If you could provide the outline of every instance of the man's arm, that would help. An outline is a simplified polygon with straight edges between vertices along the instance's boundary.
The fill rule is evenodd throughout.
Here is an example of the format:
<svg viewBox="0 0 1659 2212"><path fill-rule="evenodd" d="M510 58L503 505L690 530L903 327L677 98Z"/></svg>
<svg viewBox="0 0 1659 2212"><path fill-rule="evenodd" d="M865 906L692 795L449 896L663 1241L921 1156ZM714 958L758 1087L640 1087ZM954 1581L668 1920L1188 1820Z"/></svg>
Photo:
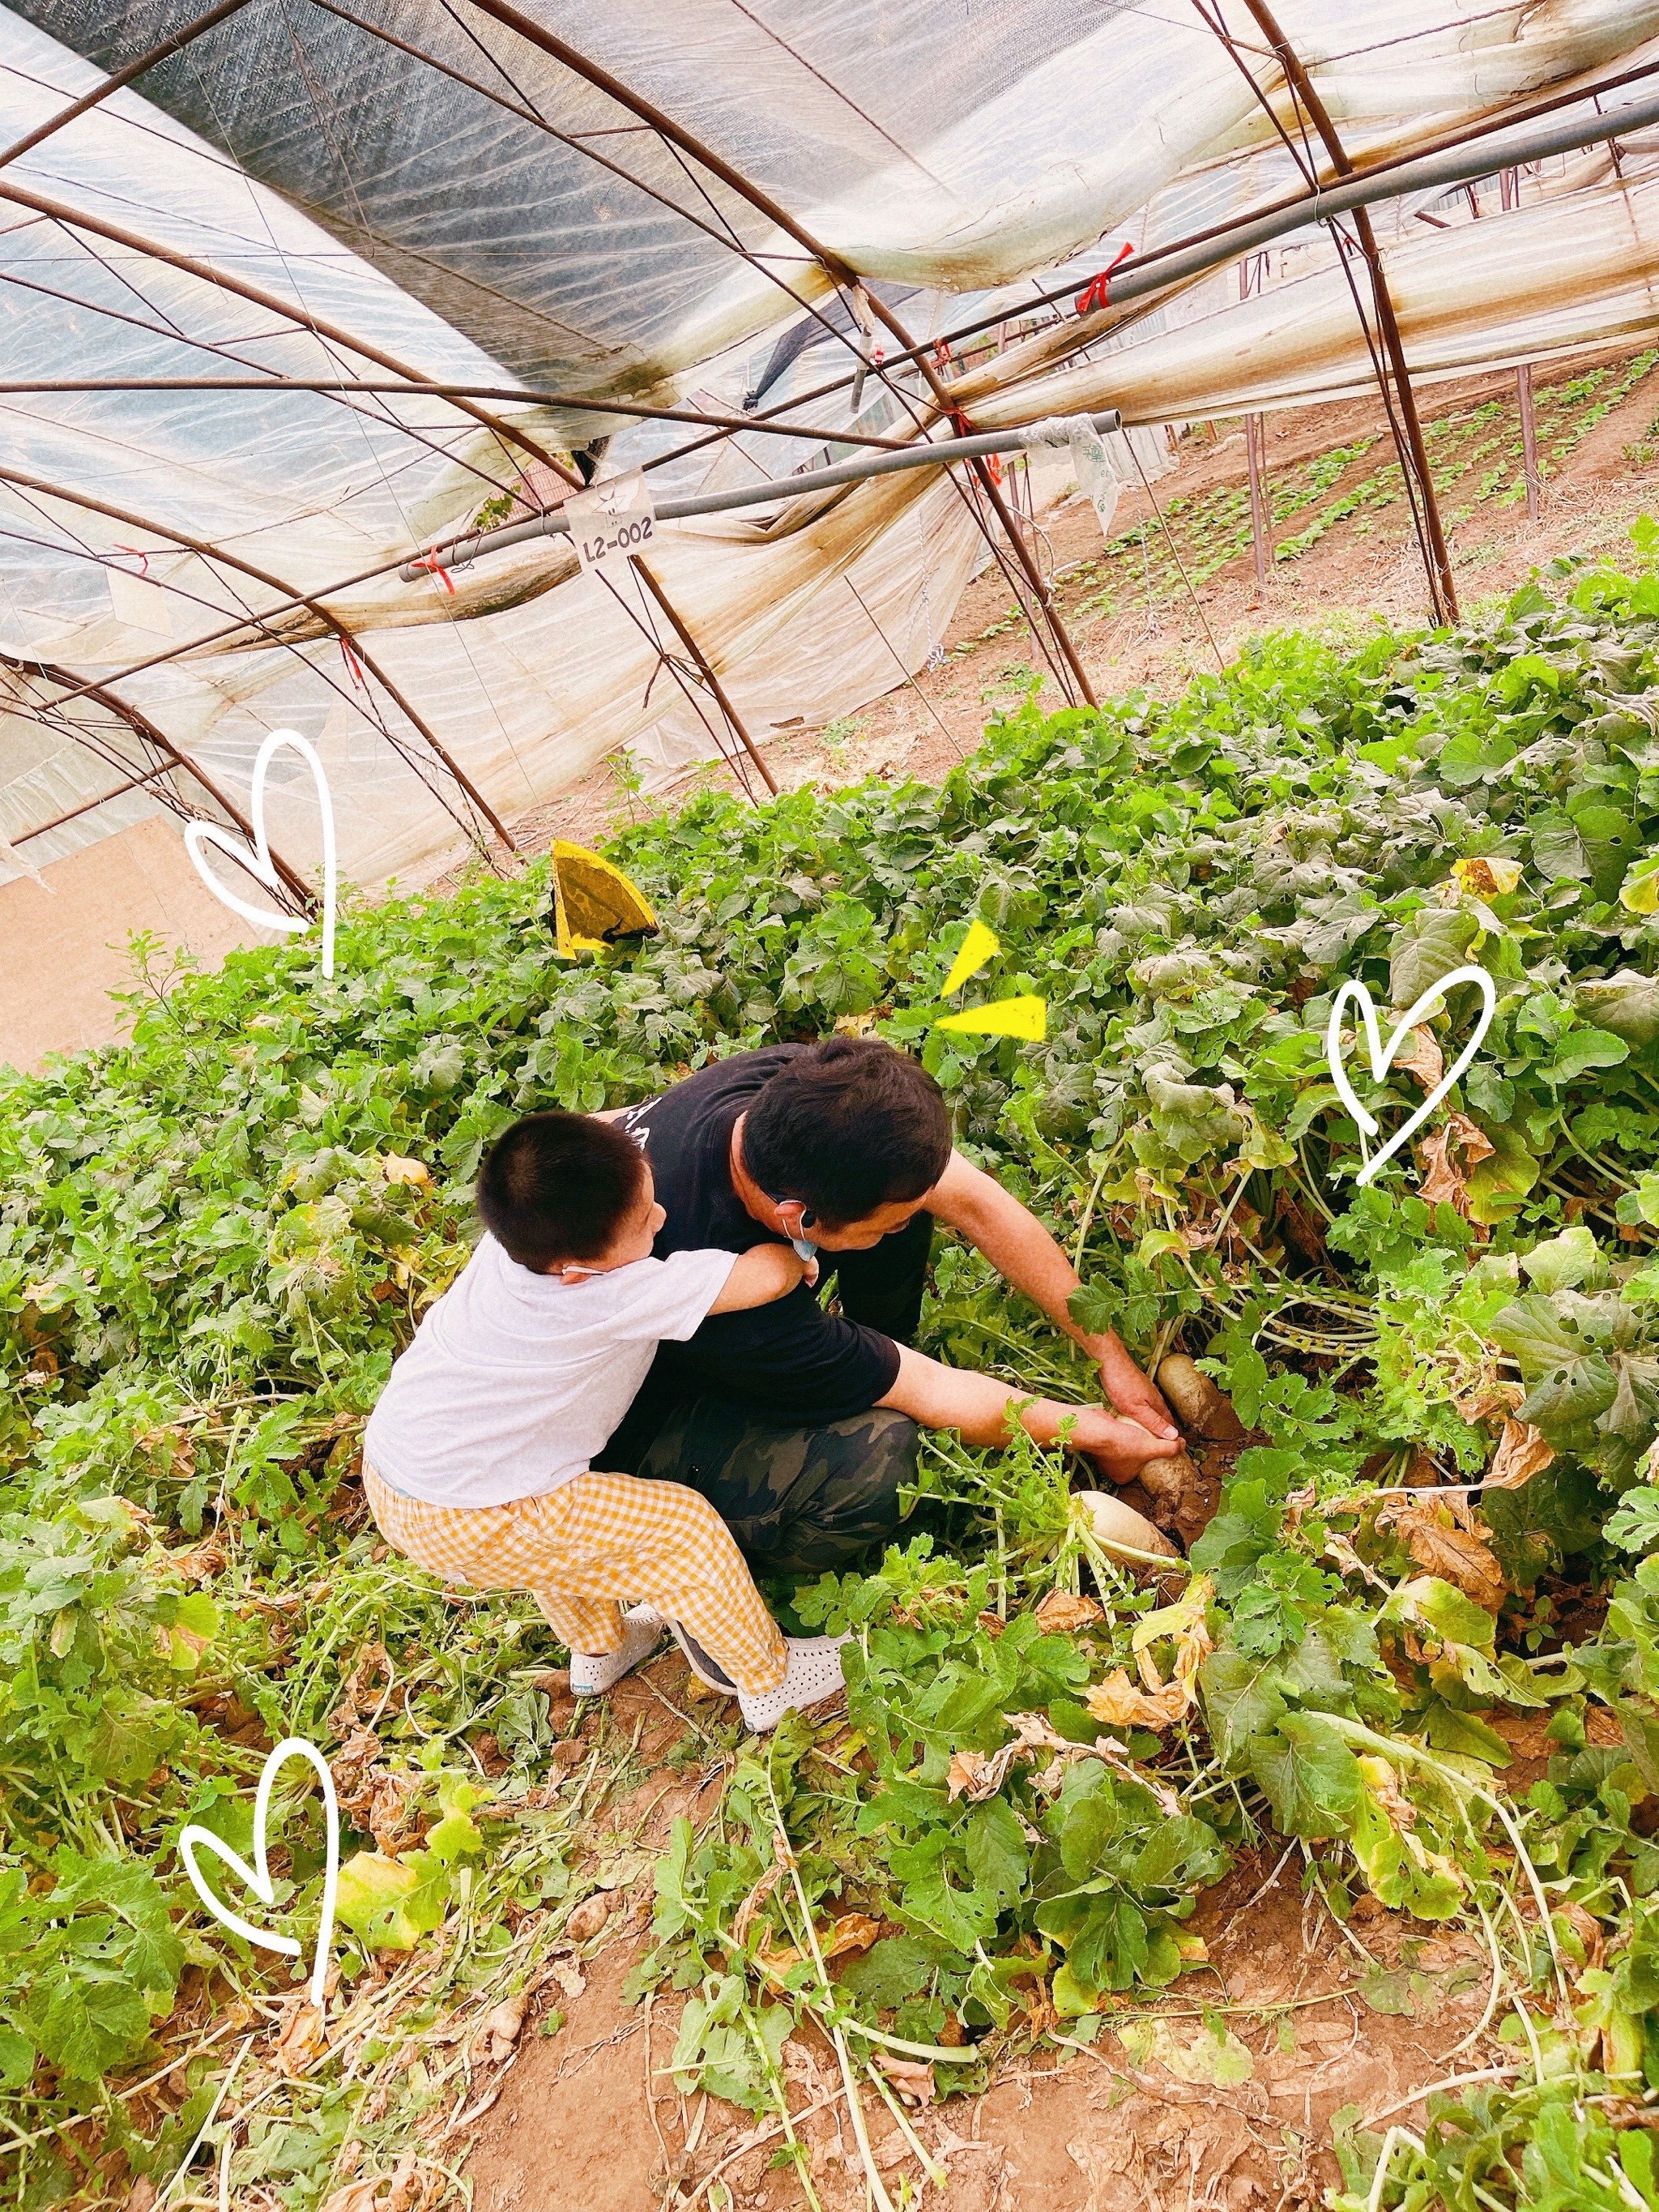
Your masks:
<svg viewBox="0 0 1659 2212"><path fill-rule="evenodd" d="M977 1372L951 1368L906 1346L899 1346L899 1376L880 1406L906 1413L926 1427L953 1430L969 1443L995 1448L1008 1442L1012 1407L1024 1395L995 1379ZM1043 1398L1026 1401L1018 1415L1021 1425L1039 1444L1054 1444L1064 1421L1073 1422L1072 1443L1114 1480L1125 1483L1137 1475L1149 1461L1170 1456L1177 1443L1152 1436L1139 1422L1116 1417L1096 1407L1068 1407Z"/></svg>
<svg viewBox="0 0 1659 2212"><path fill-rule="evenodd" d="M1179 1433L1158 1391L1139 1369L1114 1331L1094 1336L1080 1329L1070 1316L1067 1300L1079 1285L1079 1277L1059 1245L1027 1208L986 1174L953 1152L945 1173L927 1200L928 1210L972 1243L1013 1287L1024 1292L1097 1364L1107 1396L1118 1412L1158 1437L1179 1442Z"/></svg>

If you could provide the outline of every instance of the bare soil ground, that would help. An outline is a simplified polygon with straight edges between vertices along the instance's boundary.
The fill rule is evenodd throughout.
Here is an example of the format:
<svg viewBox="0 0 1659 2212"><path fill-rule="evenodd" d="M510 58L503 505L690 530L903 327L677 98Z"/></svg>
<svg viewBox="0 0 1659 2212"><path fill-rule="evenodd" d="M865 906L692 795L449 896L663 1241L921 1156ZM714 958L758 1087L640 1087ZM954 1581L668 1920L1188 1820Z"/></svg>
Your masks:
<svg viewBox="0 0 1659 2212"><path fill-rule="evenodd" d="M1318 2206L1338 2172L1328 2146L1334 2114L1420 2124L1424 2088L1492 2063L1477 2039L1490 1975L1479 1942L1362 1903L1346 1928L1303 1888L1300 1850L1247 1858L1200 1903L1194 1923L1211 1957L1154 2008L1124 2004L1088 2047L1063 2041L1051 2014L1033 2019L1033 2049L980 2097L943 2099L907 2116L948 2179L942 2198L873 2092L866 2100L876 2159L896 2206L939 2202L965 2212L1259 2212ZM705 2098L680 2099L666 2072L682 2001L668 1992L629 2005L622 1984L647 1939L653 1886L647 1864L605 1926L543 1990L468 2163L477 2212L718 2212L802 2204L796 2173L772 2164L782 2138L775 2123ZM1131 560L1118 561L1119 590L1101 592L1102 539L1091 509L1075 501L1038 518L1040 550L1101 696L1146 684L1164 693L1275 628L1358 636L1374 618L1408 624L1424 616L1423 573L1401 499L1364 498L1258 584L1248 539L1189 592L1181 586L1147 496L1125 495L1114 537L1152 519L1137 595ZM1659 500L1659 373L1617 394L1629 357L1607 356L1601 381L1574 398L1585 363L1539 377L1554 465L1536 524L1492 479L1449 467L1443 505L1464 611L1507 592L1554 557L1620 556L1630 521ZM943 663L842 724L768 748L781 784L836 787L872 775L939 777L975 745L994 704L1013 698L1038 658L998 570L976 579L957 611ZM679 1658L662 1657L612 1695L612 1716L653 1761L682 1748L631 1801L596 1806L585 1839L596 1855L661 1850L676 1814L707 1817L724 1778L725 1758L696 1756L684 1716L709 1715ZM1268 418L1269 482L1285 486L1340 448L1362 448L1323 479L1319 501L1278 526L1279 539L1376 479L1391 454L1379 407L1359 403ZM805 2033L786 2047L787 2086L823 2212L857 2212L867 2197L832 2053ZM1206 515L1248 481L1243 428L1227 422L1189 432L1177 471L1152 488L1190 573L1204 566ZM1486 377L1424 395L1448 453L1477 437L1518 448L1514 377ZM637 803L604 770L518 826L532 850L560 836L595 842ZM1516 1758L1502 1784L1524 1791L1549 1748L1512 1722ZM1207 2023L1234 2038L1218 2081ZM685 790L725 781L712 769L687 780Z"/></svg>
<svg viewBox="0 0 1659 2212"><path fill-rule="evenodd" d="M981 2096L945 2098L907 2112L913 2130L948 2179L942 2196L927 2185L915 2149L871 2089L864 2099L875 2160L896 2204L940 2202L955 2212L1262 2212L1272 2207L1316 2208L1338 2171L1328 2147L1333 2115L1409 2117L1422 2088L1486 2062L1457 2050L1481 2020L1489 1975L1479 1941L1362 1904L1345 1930L1317 1898L1304 1900L1300 1850L1242 1857L1227 1881L1202 1898L1190 1928L1207 1942L1209 1967L1185 1976L1155 2009L1125 2001L1088 2048L1070 2041L1045 2006L1031 2021L1034 2046ZM772 2164L782 2140L778 2122L700 2095L680 2099L667 2073L683 2000L668 1991L629 2004L622 1984L647 1941L653 1880L647 1863L618 1897L606 1927L559 1966L538 1994L498 2099L481 2125L468 2166L476 2212L639 2212L639 2208L783 2212L805 2202L793 2170ZM823 2212L858 2212L866 2204L863 2172L833 2054L814 2031L786 2045L785 2076ZM595 1808L584 1839L597 1856L655 1858L679 1814L699 1822L712 1812L726 1764L720 1755L659 1771L629 1799ZM611 1723L658 1760L710 1714L677 1655L659 1658L612 1694ZM1222 2080L1213 2079L1218 2029L1230 2035ZM1537 1769L1519 1758L1510 1778L1523 1788Z"/></svg>

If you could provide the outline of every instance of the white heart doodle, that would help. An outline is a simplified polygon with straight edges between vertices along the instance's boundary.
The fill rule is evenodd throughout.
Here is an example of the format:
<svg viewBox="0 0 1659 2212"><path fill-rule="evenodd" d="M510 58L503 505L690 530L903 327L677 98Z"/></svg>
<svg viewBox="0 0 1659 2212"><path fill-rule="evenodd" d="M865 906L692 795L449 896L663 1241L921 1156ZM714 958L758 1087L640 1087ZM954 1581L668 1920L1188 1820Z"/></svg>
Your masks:
<svg viewBox="0 0 1659 2212"><path fill-rule="evenodd" d="M270 732L263 741L255 762L250 793L253 847L210 822L194 821L185 829L185 843L198 872L215 896L241 916L260 926L296 934L311 928L311 921L252 906L222 885L203 859L201 847L210 843L276 892L282 883L270 856L264 825L264 783L270 759L283 746L295 751L310 767L316 787L322 826L323 857L322 971L325 979L333 976L337 873L335 827L331 800L322 763L310 743L295 731L283 729Z"/></svg>
<svg viewBox="0 0 1659 2212"><path fill-rule="evenodd" d="M291 1757L303 1757L314 1765L322 1783L326 1827L326 1863L316 1954L309 1988L310 2002L320 2007L334 1924L339 1869L339 1814L330 1767L317 1747L304 1738L290 1737L279 1743L267 1757L258 1782L253 1813L254 1865L251 1867L215 1832L198 1824L188 1825L179 1832L179 1847L189 1879L204 1903L218 1921L255 1945L295 1958L301 1954L301 1944L295 1938L258 1928L228 1908L208 1887L197 1864L196 1849L205 1848L220 1859L268 1908L275 1902L275 1882L268 1869L267 1825L270 1796L277 1771Z"/></svg>
<svg viewBox="0 0 1659 2212"><path fill-rule="evenodd" d="M1496 990L1492 979L1484 969L1472 964L1449 972L1423 994L1400 1020L1384 1046L1380 1042L1375 1005L1364 983L1353 979L1343 983L1333 1005L1326 1036L1327 1055L1337 1092L1361 1132L1362 1153L1381 1125L1358 1100L1347 1079L1340 1044L1342 1015L1351 1001L1358 1007L1375 1081L1382 1081L1399 1047L1428 1012L1443 1005L1450 990L1462 983L1474 983L1483 998L1483 1011L1470 1039L1419 1108L1375 1155L1368 1155L1355 1181L1362 1187L1370 1182L1382 1165L1422 1125L1473 1060L1496 1012Z"/></svg>

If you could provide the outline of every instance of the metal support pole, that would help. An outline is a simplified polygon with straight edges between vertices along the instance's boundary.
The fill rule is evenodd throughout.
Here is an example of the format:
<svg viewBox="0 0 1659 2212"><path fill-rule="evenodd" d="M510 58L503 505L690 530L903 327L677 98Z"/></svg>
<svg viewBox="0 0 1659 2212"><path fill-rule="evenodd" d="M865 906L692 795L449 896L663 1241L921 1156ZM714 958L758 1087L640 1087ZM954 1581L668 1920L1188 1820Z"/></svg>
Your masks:
<svg viewBox="0 0 1659 2212"><path fill-rule="evenodd" d="M107 76L95 89L61 109L46 121L0 151L0 168L3 168L73 121L96 106L247 4L247 0L218 0L216 4Z"/></svg>
<svg viewBox="0 0 1659 2212"><path fill-rule="evenodd" d="M659 581L644 560L635 556L632 565L698 667L730 727L737 735L773 796L778 795L778 785L700 645L664 592Z"/></svg>
<svg viewBox="0 0 1659 2212"><path fill-rule="evenodd" d="M728 512L812 494L919 468L940 468L995 453L1026 451L1032 437L1030 429L1007 428L953 440L919 440L894 451L835 463L824 468L749 483L728 490L663 500L654 507L659 521ZM404 581L416 581L430 569L465 566L479 554L544 537L568 534L570 525L562 504L523 522L499 526L443 544L403 562L398 572ZM1103 433L1122 428L1120 410L1111 408L1075 418Z"/></svg>
<svg viewBox="0 0 1659 2212"><path fill-rule="evenodd" d="M1426 544L1426 568L1432 615L1437 623L1455 623L1459 618L1455 586L1401 335L1367 207L1360 204L1353 211L1355 231L1369 275L1380 337L1395 389L1401 422L1394 431L1402 471L1415 483L1421 503ZM1337 172L1346 179L1355 168L1306 70L1265 0L1245 0L1245 4L1272 48L1290 87L1317 131Z"/></svg>
<svg viewBox="0 0 1659 2212"><path fill-rule="evenodd" d="M1265 460L1265 422L1260 412L1247 413L1244 418L1255 570L1258 592L1266 588L1272 554L1264 488ZM1238 283L1240 301L1250 297L1253 289L1265 289L1267 256L1247 257L1239 265Z"/></svg>
<svg viewBox="0 0 1659 2212"><path fill-rule="evenodd" d="M1058 647L1074 684L1090 706L1097 707L1098 701L1079 653L1033 553L1012 517L985 459L981 458L969 465L994 512L1036 599L1053 644ZM936 405L950 419L966 428L969 420L955 403L927 352L918 351L908 331L896 315L872 295L872 307L903 349L915 357Z"/></svg>
<svg viewBox="0 0 1659 2212"><path fill-rule="evenodd" d="M869 309L917 362L939 412L951 416L958 413L932 363L891 309L872 294L865 293L857 270L819 240L778 201L656 105L507 0L469 0L474 9L514 31L651 126L659 136L708 171L792 239L839 285L868 300ZM975 470L1036 595L1047 623L1085 699L1097 704L1075 647L1026 548L1022 545L988 470Z"/></svg>
<svg viewBox="0 0 1659 2212"><path fill-rule="evenodd" d="M11 483L72 504L181 546L204 559L229 568L307 609L351 651L427 744L467 799L483 816L510 852L518 850L513 837L483 793L473 783L356 635L319 599L295 593L278 578L223 549L182 533L173 526L63 486L0 465L0 483ZM259 617L252 615L249 626L259 628ZM80 690L90 696L94 687L82 684Z"/></svg>
<svg viewBox="0 0 1659 2212"><path fill-rule="evenodd" d="M1541 477L1539 471L1531 363L1523 362L1516 370L1517 401L1522 445L1524 483L1528 520L1536 523L1541 510ZM1519 167L1511 166L1500 173L1500 204L1506 211L1519 208L1521 201Z"/></svg>
<svg viewBox="0 0 1659 2212"><path fill-rule="evenodd" d="M1264 485L1265 423L1262 416L1252 413L1245 416L1245 432L1249 477L1249 494L1255 576L1258 590L1267 587L1272 556Z"/></svg>
<svg viewBox="0 0 1659 2212"><path fill-rule="evenodd" d="M0 199L128 249L282 316L284 321L379 365L392 374L441 396L433 380L363 337L320 318L289 300L121 225L111 223L76 206L0 181ZM580 478L532 435L470 400L457 398L446 399L507 444L518 445L574 489L581 489Z"/></svg>
<svg viewBox="0 0 1659 2212"><path fill-rule="evenodd" d="M68 672L48 663L32 663L0 654L0 663L22 674L75 690L78 696L89 697L120 720L143 740L162 752L175 769L188 774L222 810L252 848L257 842L252 823L210 776L174 744L141 709L102 685L82 682ZM307 914L316 913L316 896L301 875L266 841L265 848L275 872ZM68 734L76 736L71 726Z"/></svg>
<svg viewBox="0 0 1659 2212"><path fill-rule="evenodd" d="M1521 363L1516 371L1517 394L1523 450L1523 471L1528 520L1535 523L1540 518L1541 505L1541 479L1538 456L1531 363Z"/></svg>
<svg viewBox="0 0 1659 2212"><path fill-rule="evenodd" d="M450 400L468 398L563 409L615 417L625 423L637 420L737 433L769 434L831 448L843 447L885 451L904 450L908 441L793 421L653 407L628 401L589 399L579 394L495 386L418 385L392 379L296 378L274 374L243 376L61 378L0 381L0 396L70 394L227 392L295 393L324 397L383 395Z"/></svg>
<svg viewBox="0 0 1659 2212"><path fill-rule="evenodd" d="M1033 553L992 475L987 461L981 457L969 465L993 508L1045 617L1046 623L1084 700L1093 708L1099 703L1077 649L1066 628Z"/></svg>
<svg viewBox="0 0 1659 2212"><path fill-rule="evenodd" d="M1455 625L1460 618L1455 585L1401 333L1387 283L1369 210L1360 209L1354 213L1355 229L1371 281L1379 331L1389 362L1404 433L1403 465L1407 459L1420 496L1430 556L1427 574L1432 611L1437 622Z"/></svg>
<svg viewBox="0 0 1659 2212"><path fill-rule="evenodd" d="M1615 175L1622 181L1624 177L1622 154L1617 137L1610 135L1607 142ZM1601 98L1599 93L1595 95L1595 104L1598 115L1601 111Z"/></svg>
<svg viewBox="0 0 1659 2212"><path fill-rule="evenodd" d="M110 790L64 811L41 824L19 833L8 841L14 848L49 833L133 790L176 772L173 763L164 761L138 774L126 777Z"/></svg>

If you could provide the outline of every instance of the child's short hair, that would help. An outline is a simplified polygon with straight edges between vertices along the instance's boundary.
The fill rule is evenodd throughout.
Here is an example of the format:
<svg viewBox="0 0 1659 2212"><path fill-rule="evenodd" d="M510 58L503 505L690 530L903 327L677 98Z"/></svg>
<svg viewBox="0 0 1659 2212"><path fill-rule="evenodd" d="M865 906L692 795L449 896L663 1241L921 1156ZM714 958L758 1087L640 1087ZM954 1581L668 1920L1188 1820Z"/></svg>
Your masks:
<svg viewBox="0 0 1659 2212"><path fill-rule="evenodd" d="M477 1184L477 1207L487 1228L514 1261L537 1271L566 1261L590 1261L604 1256L641 1195L646 1170L642 1152L618 1127L583 1115L551 1109L520 1118L501 1136L484 1160Z"/></svg>

